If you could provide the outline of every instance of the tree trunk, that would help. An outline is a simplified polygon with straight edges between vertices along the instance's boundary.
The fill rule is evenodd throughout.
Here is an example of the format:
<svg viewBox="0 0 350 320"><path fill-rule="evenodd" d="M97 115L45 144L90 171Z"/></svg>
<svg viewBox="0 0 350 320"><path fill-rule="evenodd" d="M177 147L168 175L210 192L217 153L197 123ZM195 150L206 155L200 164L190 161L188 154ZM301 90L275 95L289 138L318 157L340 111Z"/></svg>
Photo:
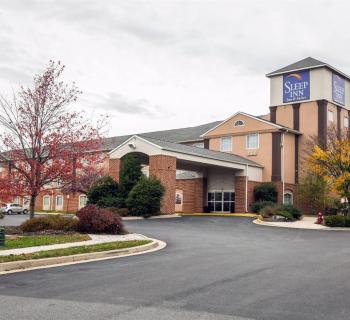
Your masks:
<svg viewBox="0 0 350 320"><path fill-rule="evenodd" d="M35 209L35 205L36 195L31 195L30 202L30 219L34 218Z"/></svg>

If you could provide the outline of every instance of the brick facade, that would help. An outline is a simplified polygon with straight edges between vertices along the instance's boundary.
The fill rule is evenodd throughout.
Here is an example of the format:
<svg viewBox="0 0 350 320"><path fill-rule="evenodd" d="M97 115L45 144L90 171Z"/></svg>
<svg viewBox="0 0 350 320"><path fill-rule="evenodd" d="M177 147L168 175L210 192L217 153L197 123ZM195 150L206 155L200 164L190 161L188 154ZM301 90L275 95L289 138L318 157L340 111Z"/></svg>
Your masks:
<svg viewBox="0 0 350 320"><path fill-rule="evenodd" d="M154 155L149 157L149 174L154 177L160 180L165 188L165 194L163 198L161 206L161 210L162 214L173 214L175 211L175 202L176 180L176 158L174 157L162 155Z"/></svg>
<svg viewBox="0 0 350 320"><path fill-rule="evenodd" d="M109 174L115 181L119 182L120 174L121 160L119 159L109 159Z"/></svg>
<svg viewBox="0 0 350 320"><path fill-rule="evenodd" d="M176 180L176 189L179 189L183 191L183 207L182 213L199 213L204 211L205 200L204 195L204 178L198 178L196 179L186 179Z"/></svg>
<svg viewBox="0 0 350 320"><path fill-rule="evenodd" d="M245 200L246 194L246 176L235 176L235 212L238 213L242 213L246 212Z"/></svg>

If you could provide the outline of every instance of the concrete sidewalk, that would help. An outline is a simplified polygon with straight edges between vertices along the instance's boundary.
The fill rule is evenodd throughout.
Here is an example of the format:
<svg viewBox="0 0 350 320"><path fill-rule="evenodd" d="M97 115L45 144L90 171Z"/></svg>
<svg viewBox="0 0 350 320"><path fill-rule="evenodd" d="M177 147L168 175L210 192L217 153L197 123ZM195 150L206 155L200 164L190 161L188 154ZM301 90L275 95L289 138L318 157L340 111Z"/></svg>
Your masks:
<svg viewBox="0 0 350 320"><path fill-rule="evenodd" d="M311 217L307 216L302 218L302 220L291 222L278 222L264 221L257 219L253 221L253 223L266 226L270 226L284 228L302 229L321 230L341 230L350 231L350 228L332 228L322 225L318 224L314 224L317 218L315 217Z"/></svg>
<svg viewBox="0 0 350 320"><path fill-rule="evenodd" d="M106 243L110 242L123 241L144 240L148 240L147 237L140 234L115 235L102 235L90 234L91 240L59 244L49 245L30 247L14 249L4 250L0 250L0 256L15 255L26 254L41 251L69 248L72 247L85 246Z"/></svg>

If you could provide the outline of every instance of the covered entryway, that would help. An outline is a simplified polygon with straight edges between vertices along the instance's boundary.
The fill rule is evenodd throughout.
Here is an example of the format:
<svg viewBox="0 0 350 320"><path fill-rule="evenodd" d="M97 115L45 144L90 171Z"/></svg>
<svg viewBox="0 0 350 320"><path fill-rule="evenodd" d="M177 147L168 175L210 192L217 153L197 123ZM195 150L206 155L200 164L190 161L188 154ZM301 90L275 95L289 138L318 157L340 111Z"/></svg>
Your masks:
<svg viewBox="0 0 350 320"><path fill-rule="evenodd" d="M257 181L262 181L262 167L258 164L244 158L231 154L204 149L135 135L127 140L110 152L109 172L119 182L120 165L123 157L129 153L137 153L147 160L143 169L144 173L155 177L160 180L166 190L161 209L163 214L171 214L177 211L186 213L215 211L226 212L248 212L248 180Z"/></svg>

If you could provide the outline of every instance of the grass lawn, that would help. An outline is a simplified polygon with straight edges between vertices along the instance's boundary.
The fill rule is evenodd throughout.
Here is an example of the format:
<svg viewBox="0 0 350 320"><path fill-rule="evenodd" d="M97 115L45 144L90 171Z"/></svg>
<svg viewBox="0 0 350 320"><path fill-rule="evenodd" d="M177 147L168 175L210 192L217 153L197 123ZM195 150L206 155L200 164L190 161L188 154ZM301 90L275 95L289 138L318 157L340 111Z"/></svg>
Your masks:
<svg viewBox="0 0 350 320"><path fill-rule="evenodd" d="M68 235L60 234L58 235L42 235L26 236L20 237L13 239L6 239L5 243L5 247L0 247L0 250L12 249L39 246L64 243L84 241L91 240L90 236L86 234L76 234Z"/></svg>
<svg viewBox="0 0 350 320"><path fill-rule="evenodd" d="M25 260L38 259L54 257L65 256L73 255L78 254L88 253L121 249L139 246L147 244L151 242L150 240L136 240L132 241L122 241L106 243L99 244L87 246L72 247L70 248L51 250L37 252L33 253L17 255L0 256L0 263L16 261Z"/></svg>

